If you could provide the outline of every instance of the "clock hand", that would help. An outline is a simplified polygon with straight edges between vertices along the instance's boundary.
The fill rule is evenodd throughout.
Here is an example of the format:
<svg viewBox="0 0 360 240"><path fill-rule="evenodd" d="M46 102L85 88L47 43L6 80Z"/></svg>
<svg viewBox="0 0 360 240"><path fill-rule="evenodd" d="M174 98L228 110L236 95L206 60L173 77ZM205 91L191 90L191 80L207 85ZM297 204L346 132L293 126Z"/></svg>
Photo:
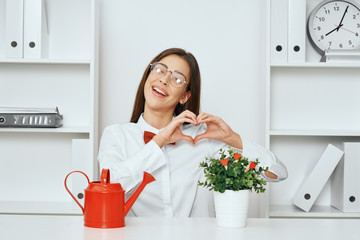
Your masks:
<svg viewBox="0 0 360 240"><path fill-rule="evenodd" d="M358 33L356 33L348 29L341 26L340 28L354 34L356 36L358 36Z"/></svg>
<svg viewBox="0 0 360 240"><path fill-rule="evenodd" d="M335 31L336 30L337 30L342 26L338 26L332 30L325 35L326 36Z"/></svg>
<svg viewBox="0 0 360 240"><path fill-rule="evenodd" d="M342 25L343 20L345 16L345 15L347 12L349 6L347 6L345 10L341 20L338 26L340 27L337 28L337 32L339 29Z"/></svg>

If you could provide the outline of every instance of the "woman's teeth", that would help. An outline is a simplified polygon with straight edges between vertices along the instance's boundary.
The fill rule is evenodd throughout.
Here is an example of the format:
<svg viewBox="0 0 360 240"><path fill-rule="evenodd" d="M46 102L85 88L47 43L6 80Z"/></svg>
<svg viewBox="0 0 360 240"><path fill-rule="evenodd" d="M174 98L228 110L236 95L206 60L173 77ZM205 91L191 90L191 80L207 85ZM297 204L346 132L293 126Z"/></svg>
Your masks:
<svg viewBox="0 0 360 240"><path fill-rule="evenodd" d="M159 89L155 87L152 89L163 95L164 96L166 96L166 94L162 91Z"/></svg>

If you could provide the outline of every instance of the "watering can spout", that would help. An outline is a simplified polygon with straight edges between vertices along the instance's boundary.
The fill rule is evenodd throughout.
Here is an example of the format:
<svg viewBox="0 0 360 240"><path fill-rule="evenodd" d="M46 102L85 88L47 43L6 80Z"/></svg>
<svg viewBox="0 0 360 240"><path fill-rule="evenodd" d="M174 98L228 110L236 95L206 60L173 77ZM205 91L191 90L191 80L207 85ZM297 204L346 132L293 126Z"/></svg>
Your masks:
<svg viewBox="0 0 360 240"><path fill-rule="evenodd" d="M142 182L133 194L128 200L125 204L124 210L125 216L126 216L129 211L140 194L147 184L152 182L155 181L155 178L150 174L146 172L144 172L143 180Z"/></svg>

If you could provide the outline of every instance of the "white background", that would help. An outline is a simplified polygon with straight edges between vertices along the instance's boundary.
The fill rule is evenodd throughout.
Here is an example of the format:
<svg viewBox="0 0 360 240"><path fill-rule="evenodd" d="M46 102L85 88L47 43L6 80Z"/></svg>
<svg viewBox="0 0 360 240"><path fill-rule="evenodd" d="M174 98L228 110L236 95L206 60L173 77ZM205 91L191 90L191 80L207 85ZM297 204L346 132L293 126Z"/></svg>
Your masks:
<svg viewBox="0 0 360 240"><path fill-rule="evenodd" d="M128 122L132 113L133 103L139 82L146 67L153 57L165 49L172 47L180 47L194 54L200 66L202 80L201 111L210 113L221 117L237 132L243 137L265 146L265 90L266 4L265 0L242 1L238 0L167 0L135 0L129 1L105 0L100 3L100 77L99 136L101 136L103 129L110 124ZM259 207L258 196L253 195L250 216L257 216Z"/></svg>

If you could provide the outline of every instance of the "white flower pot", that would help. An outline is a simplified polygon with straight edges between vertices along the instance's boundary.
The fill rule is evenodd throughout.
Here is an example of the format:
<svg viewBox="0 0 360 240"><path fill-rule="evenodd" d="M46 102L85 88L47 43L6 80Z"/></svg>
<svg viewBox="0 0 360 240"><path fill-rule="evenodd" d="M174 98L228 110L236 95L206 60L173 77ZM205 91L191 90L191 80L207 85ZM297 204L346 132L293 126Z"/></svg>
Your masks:
<svg viewBox="0 0 360 240"><path fill-rule="evenodd" d="M225 227L245 227L247 222L248 209L249 203L249 190L243 190L237 191L227 190L223 193L213 191L216 216L216 221L218 226Z"/></svg>

